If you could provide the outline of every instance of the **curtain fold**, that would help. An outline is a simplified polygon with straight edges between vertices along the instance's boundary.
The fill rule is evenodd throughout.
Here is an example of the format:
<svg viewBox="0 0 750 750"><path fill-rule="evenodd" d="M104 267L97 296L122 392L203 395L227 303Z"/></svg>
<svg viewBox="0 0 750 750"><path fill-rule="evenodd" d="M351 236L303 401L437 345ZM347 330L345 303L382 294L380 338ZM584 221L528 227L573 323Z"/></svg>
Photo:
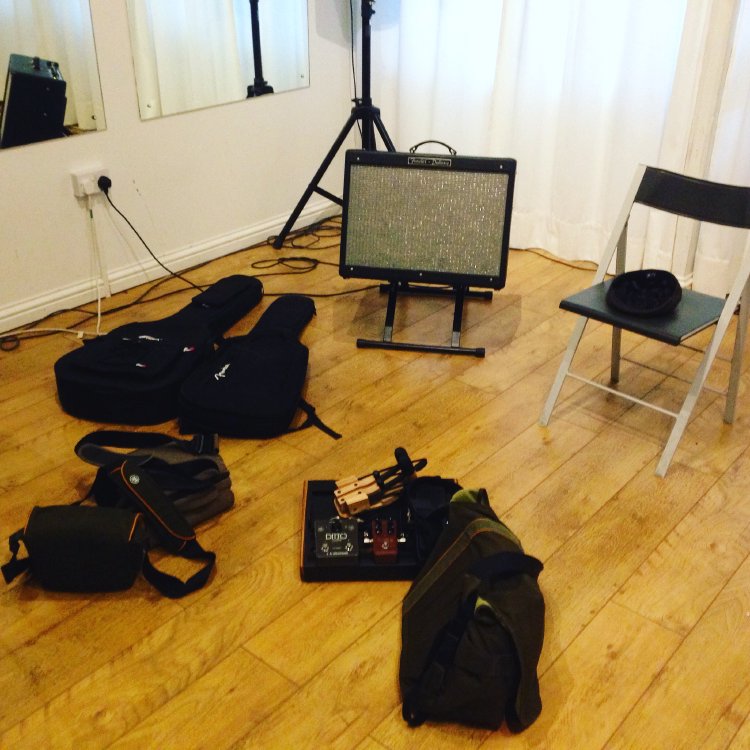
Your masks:
<svg viewBox="0 0 750 750"><path fill-rule="evenodd" d="M746 185L750 184L750 2L743 0L739 8L724 89L721 101L708 175L710 179L728 183ZM695 287L702 291L713 294L723 294L738 268L740 252L743 246L742 233L730 229L711 226L703 228L697 243L694 268Z"/></svg>
<svg viewBox="0 0 750 750"><path fill-rule="evenodd" d="M668 114L664 127L658 166L699 177L707 177L716 136L720 105L725 89L731 49L734 41L739 0L703 0L688 4ZM699 234L697 223L688 219L671 217L663 214L653 214L649 216L648 230L644 238L644 265L670 269L682 282L697 289L705 284L705 279L693 278Z"/></svg>
<svg viewBox="0 0 750 750"><path fill-rule="evenodd" d="M519 161L510 243L515 247L540 247L564 259L598 261L636 165L640 162L727 182L750 184L746 123L749 91L747 0L606 0L477 0L468 5L460 0L401 0L398 26L373 27L373 97L399 150L430 137L448 142L461 153L513 157ZM683 282L699 287L726 285L727 279L706 278L703 269L720 266L723 254L712 260L693 226L644 213L631 222L629 239L644 263L670 268Z"/></svg>

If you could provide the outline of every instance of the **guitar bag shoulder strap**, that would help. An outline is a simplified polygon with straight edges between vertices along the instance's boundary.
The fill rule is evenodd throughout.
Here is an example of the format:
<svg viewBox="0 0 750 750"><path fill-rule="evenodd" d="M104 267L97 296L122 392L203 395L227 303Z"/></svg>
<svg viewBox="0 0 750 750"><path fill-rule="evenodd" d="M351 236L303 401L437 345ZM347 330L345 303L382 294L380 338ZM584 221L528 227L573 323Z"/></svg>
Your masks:
<svg viewBox="0 0 750 750"><path fill-rule="evenodd" d="M150 449L174 446L189 454L200 455L214 455L218 453L218 436L213 433L195 434L192 439L182 439L164 433L115 430L97 430L86 435L78 441L74 449L77 456L86 462L99 467L120 463L128 456L113 449Z"/></svg>

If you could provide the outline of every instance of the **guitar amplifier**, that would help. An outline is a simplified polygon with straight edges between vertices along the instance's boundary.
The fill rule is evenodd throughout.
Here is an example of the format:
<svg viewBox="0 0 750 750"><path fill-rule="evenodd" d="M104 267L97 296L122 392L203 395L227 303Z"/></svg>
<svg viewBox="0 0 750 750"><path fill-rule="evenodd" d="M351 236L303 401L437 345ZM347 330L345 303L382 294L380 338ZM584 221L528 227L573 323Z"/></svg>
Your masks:
<svg viewBox="0 0 750 750"><path fill-rule="evenodd" d="M66 105L66 85L57 62L18 54L10 54L4 94L4 102L0 124L0 149L65 136L64 121Z"/></svg>

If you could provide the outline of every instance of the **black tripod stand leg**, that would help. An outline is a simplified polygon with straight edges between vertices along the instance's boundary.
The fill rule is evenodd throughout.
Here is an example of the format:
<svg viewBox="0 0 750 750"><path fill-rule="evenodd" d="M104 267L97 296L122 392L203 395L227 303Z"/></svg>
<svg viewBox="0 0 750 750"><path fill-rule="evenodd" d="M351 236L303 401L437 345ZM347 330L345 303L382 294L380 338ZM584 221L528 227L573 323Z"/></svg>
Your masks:
<svg viewBox="0 0 750 750"><path fill-rule="evenodd" d="M362 97L354 99L355 105L347 122L278 236L273 240L273 248L280 249L284 241L313 192L317 192L338 205L344 206L341 199L322 189L318 185L352 127L357 121L361 121L362 149L369 151L376 150L375 137L375 129L379 133L388 151L395 152L396 150L380 118L380 110L372 105L370 78L371 58L371 28L370 19L374 13L373 6L375 0L361 0L362 32ZM251 4L258 1L250 0Z"/></svg>
<svg viewBox="0 0 750 750"><path fill-rule="evenodd" d="M373 122L379 133L386 148L389 152L395 152L396 149L388 134L386 129L379 116L377 115L373 117ZM373 136L373 145L371 150L374 150L374 133Z"/></svg>
<svg viewBox="0 0 750 750"><path fill-rule="evenodd" d="M273 240L273 247L277 249L281 248L286 237L291 230L306 204L314 192L319 192L327 198L341 205L343 201L327 191L319 190L318 185L352 128L360 116L353 111L317 171L277 237Z"/></svg>
<svg viewBox="0 0 750 750"><path fill-rule="evenodd" d="M363 150L372 151L376 150L375 131L374 123L372 118L366 118L362 120L361 131L362 148Z"/></svg>

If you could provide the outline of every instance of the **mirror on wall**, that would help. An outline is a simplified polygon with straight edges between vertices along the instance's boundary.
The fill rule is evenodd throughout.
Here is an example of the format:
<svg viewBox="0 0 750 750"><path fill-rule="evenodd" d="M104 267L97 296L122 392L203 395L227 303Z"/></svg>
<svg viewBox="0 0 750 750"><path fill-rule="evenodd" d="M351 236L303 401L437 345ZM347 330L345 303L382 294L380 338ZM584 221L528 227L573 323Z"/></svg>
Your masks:
<svg viewBox="0 0 750 750"><path fill-rule="evenodd" d="M309 85L307 0L171 0L127 0L132 50L141 119L150 119L242 100L251 96L272 95Z"/></svg>
<svg viewBox="0 0 750 750"><path fill-rule="evenodd" d="M89 0L0 0L0 93L0 149L103 130L106 126L93 33Z"/></svg>

